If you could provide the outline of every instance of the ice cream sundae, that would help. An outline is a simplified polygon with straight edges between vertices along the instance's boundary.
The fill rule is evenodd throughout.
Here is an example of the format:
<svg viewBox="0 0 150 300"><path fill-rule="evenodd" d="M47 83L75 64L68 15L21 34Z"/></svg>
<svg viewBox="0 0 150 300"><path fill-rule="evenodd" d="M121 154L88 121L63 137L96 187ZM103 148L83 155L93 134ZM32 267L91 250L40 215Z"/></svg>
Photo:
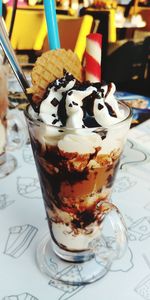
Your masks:
<svg viewBox="0 0 150 300"><path fill-rule="evenodd" d="M117 102L114 95L116 86L112 83L108 84L103 84L99 82L93 83L87 81L81 80L82 76L80 63L76 57L79 73L68 70L66 62L61 69L60 75L55 78L45 80L45 76L49 77L49 68L51 73L52 67L48 67L48 63L46 63L44 76L42 77L44 66L43 62L48 57L48 53L44 54L39 60L40 66L40 72L37 72L38 68L38 60L32 73L33 85L29 92L33 92L33 107L29 106L26 113L34 156L42 189L51 235L55 243L60 247L68 251L83 251L89 248L89 244L99 233L99 229L102 219L103 213L99 208L100 201L108 201L110 197L111 191L119 161L131 120L130 109L124 104ZM62 49L59 49L48 52L52 55L58 56Z"/></svg>

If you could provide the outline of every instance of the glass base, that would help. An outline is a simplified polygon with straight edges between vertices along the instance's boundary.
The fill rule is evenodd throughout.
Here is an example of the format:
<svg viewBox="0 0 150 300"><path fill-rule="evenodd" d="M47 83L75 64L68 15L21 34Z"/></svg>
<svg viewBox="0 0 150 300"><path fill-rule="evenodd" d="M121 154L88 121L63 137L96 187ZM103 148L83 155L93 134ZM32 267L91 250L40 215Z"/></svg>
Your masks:
<svg viewBox="0 0 150 300"><path fill-rule="evenodd" d="M6 155L6 159L5 162L0 165L0 178L3 178L9 175L10 174L16 169L17 165L17 160L12 155L7 153Z"/></svg>
<svg viewBox="0 0 150 300"><path fill-rule="evenodd" d="M36 261L40 271L48 275L52 281L53 284L59 282L72 285L83 285L91 283L103 277L109 270L112 263L113 259L112 255L105 254L105 250L107 247L107 242L102 238L101 244L103 244L101 253L103 255L93 254L88 261L83 261L81 263L79 258L78 262L70 262L65 260L61 258L54 252L51 238L48 232L40 241L36 250ZM78 253L77 260L80 256ZM66 253L69 251L65 251ZM82 255L84 256L84 252Z"/></svg>

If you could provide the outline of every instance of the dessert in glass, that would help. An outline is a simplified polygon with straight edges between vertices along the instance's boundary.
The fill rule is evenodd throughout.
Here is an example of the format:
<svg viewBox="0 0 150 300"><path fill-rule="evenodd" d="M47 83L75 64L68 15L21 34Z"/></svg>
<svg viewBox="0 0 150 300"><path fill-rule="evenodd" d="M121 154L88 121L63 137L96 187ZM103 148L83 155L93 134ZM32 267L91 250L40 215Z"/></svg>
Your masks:
<svg viewBox="0 0 150 300"><path fill-rule="evenodd" d="M29 105L25 112L34 156L42 192L50 232L43 238L38 246L36 256L40 269L54 279L70 284L84 284L93 282L107 273L113 260L122 256L127 246L127 236L124 222L117 208L110 201L111 192L131 121L131 109L123 103L117 101L114 96L115 84L92 83L88 81L81 81L74 70L69 70L67 65L62 67L60 76L56 75L56 79L45 83L46 87L44 90L43 61L47 60L48 56L54 55L59 53L62 49L50 51L44 54L35 65L33 73L33 106ZM73 278L60 273L52 268L52 262L64 269L68 268L74 264L82 269L82 279L75 276ZM108 243L104 233L104 227L109 225L105 223L109 223L114 233L112 248ZM48 61L45 67L47 80L48 76ZM39 64L41 74L35 76ZM38 85L42 77L42 85Z"/></svg>

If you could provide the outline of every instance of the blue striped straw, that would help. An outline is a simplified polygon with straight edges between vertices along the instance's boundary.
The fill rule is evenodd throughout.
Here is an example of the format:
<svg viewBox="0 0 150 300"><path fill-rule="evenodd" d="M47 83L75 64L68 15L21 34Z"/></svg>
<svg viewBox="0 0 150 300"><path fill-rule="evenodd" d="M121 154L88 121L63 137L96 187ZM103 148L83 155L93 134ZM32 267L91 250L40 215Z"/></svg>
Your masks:
<svg viewBox="0 0 150 300"><path fill-rule="evenodd" d="M2 0L0 0L0 15L2 18Z"/></svg>
<svg viewBox="0 0 150 300"><path fill-rule="evenodd" d="M55 49L60 48L60 42L59 38L58 27L56 15L55 0L44 0L44 6L46 19L48 35L48 40L50 49Z"/></svg>

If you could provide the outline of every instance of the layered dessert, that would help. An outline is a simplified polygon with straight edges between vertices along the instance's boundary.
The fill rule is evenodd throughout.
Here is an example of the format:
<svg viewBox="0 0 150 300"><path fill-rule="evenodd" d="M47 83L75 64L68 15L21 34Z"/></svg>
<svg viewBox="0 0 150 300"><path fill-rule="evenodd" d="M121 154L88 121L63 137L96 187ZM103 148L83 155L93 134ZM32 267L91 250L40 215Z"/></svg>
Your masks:
<svg viewBox="0 0 150 300"><path fill-rule="evenodd" d="M109 201L120 157L131 121L130 110L126 105L118 102L114 97L115 87L114 83L107 84L103 84L99 82L93 83L88 81L80 80L80 76L77 76L68 70L66 65L61 71L61 75L50 81L43 79L39 87L38 82L42 76L41 67L43 71L42 57L40 60L40 74L35 75L38 67L38 61L33 71L34 77L32 91L33 95L32 99L34 105L28 107L26 112L33 151L41 185L47 216L50 230L53 241L61 248L68 251L86 251L93 239L99 236L99 229L105 212L100 210L100 203L103 201ZM44 59L49 55L46 52ZM48 62L45 69L48 75L47 67ZM81 72L79 61L78 63L80 72Z"/></svg>

